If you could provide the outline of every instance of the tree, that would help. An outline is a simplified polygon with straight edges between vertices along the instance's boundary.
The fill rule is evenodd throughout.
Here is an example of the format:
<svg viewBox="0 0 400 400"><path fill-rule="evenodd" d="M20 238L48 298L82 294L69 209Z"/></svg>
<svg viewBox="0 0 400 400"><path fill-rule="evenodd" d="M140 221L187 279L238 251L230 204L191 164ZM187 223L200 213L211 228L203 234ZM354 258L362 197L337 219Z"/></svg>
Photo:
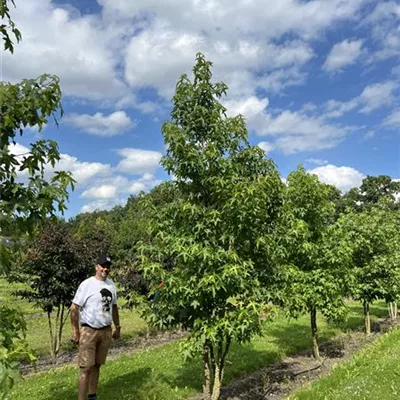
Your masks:
<svg viewBox="0 0 400 400"><path fill-rule="evenodd" d="M385 199L389 200L392 208L399 210L400 208L400 204L397 200L396 196L400 195L400 181L394 181L390 176L382 175L377 176L368 176L364 178L359 188L353 188L343 196L342 207L343 212L346 207L349 207L357 211L361 211L367 208L378 204L380 200Z"/></svg>
<svg viewBox="0 0 400 400"><path fill-rule="evenodd" d="M42 227L27 249L26 254L19 262L15 279L18 281L28 283L30 289L18 291L18 295L33 302L47 314L49 327L51 353L55 361L59 353L63 329L69 313L69 308L75 292L80 283L89 276L93 267L91 245L71 234L69 225L63 221L55 222L48 221Z"/></svg>
<svg viewBox="0 0 400 400"><path fill-rule="evenodd" d="M392 209L392 203L384 199L378 205L372 206L361 212L357 212L350 210L338 220L338 225L347 239L347 245L351 252L351 263L348 272L348 279L352 281L352 290L351 294L354 299L362 302L364 310L365 331L368 335L371 330L369 311L370 304L377 299L384 299L389 302L398 300L399 295L398 290L400 279L399 253L400 245L400 221L398 211Z"/></svg>
<svg viewBox="0 0 400 400"><path fill-rule="evenodd" d="M12 38L13 35L15 39L18 43L22 37L20 31L16 28L15 24L12 20L10 14L9 3L11 3L15 8L15 4L14 0L0 0L0 15L2 24L0 26L0 32L4 45L4 49L5 51L9 50L12 54L14 50L14 44ZM11 31L11 38L9 32L9 31Z"/></svg>
<svg viewBox="0 0 400 400"><path fill-rule="evenodd" d="M337 243L331 240L333 232L328 228L332 222L335 211L335 205L330 199L332 195L332 188L320 182L317 177L306 172L304 168L300 167L288 176L283 217L283 228L287 232L286 241L286 274L283 279L277 281L282 288L277 287L277 293L281 293L281 303L289 310L290 314L295 316L307 312L310 316L313 356L318 359L319 354L317 318L317 310L329 319L338 319L343 317L345 310L343 299L343 286L342 271L340 267L340 252L337 248Z"/></svg>
<svg viewBox="0 0 400 400"><path fill-rule="evenodd" d="M130 196L124 209L124 218L119 222L112 240L111 251L115 258L116 273L116 277L123 289L123 291L128 300L131 298L130 293L135 292L150 295L148 287L141 274L138 270L138 264L140 256L139 248L140 244L148 244L152 243L152 238L149 234L149 228L150 218L145 209L142 205L143 199L148 198L156 208L161 208L167 204L178 199L179 195L174 184L170 182L163 182L146 194L142 193L136 196Z"/></svg>
<svg viewBox="0 0 400 400"><path fill-rule="evenodd" d="M161 164L174 178L174 184L180 194L179 198L161 207L156 207L150 197L144 200L150 217L150 232L153 239L151 244L143 245L140 269L153 291L163 281L156 302L142 304L142 312L153 325L189 327L189 338L183 351L185 355L202 352L204 379L203 390L205 399L219 399L226 359L232 342L244 342L261 330L260 314L264 306L262 300L265 288L261 283L262 274L272 273L275 267L271 236L278 218L282 199L282 184L276 167L260 148L249 146L245 122L242 116L226 118L226 110L219 100L228 91L225 83L212 83L211 64L198 54L193 71L193 82L184 74L177 83L170 121L164 123L162 130L167 150Z"/></svg>
<svg viewBox="0 0 400 400"><path fill-rule="evenodd" d="M58 110L62 115L61 94L58 77L51 75L43 75L37 79L25 80L16 84L0 82L0 242L4 236L14 237L13 243L18 243L26 232L31 232L38 223L45 218L65 209L69 186L73 188L73 180L70 174L64 171L56 171L50 180L45 179L44 172L47 165L54 167L60 156L56 142L49 140L42 140L32 143L28 153L16 155L12 153L10 147L14 142L17 135L23 135L26 126L43 128L51 117L56 120ZM16 319L13 309L2 307L1 324L7 328L8 346L2 347L0 358L0 383L8 382L0 389L3 396L13 383L12 377L18 370L18 363L8 362L14 353L14 345L9 344L14 340L18 341L23 336L24 330L21 321L14 323ZM14 41L21 41L21 34L11 18L9 4L15 5L13 0L0 0L0 32L4 49L13 53ZM0 274L6 274L10 265L13 246L0 246Z"/></svg>

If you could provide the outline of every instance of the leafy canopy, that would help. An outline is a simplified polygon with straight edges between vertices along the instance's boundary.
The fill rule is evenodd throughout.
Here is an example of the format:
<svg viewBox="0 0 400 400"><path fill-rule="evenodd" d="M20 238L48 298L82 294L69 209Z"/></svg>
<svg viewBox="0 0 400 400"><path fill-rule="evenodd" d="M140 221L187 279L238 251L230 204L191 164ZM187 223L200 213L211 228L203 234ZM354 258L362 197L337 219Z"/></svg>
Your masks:
<svg viewBox="0 0 400 400"><path fill-rule="evenodd" d="M265 154L260 148L250 146L247 140L247 131L244 118L240 115L235 117L227 117L225 107L218 101L228 91L225 84L212 82L211 63L205 60L202 54L198 54L193 71L193 82L184 74L178 81L170 120L162 128L167 151L161 165L174 177L173 183L179 191L180 197L162 207L156 207L150 198L145 204L151 217L151 243L142 247L141 271L154 290L160 281L164 282L153 308L147 307L147 317L153 323L165 326L177 325L191 328L191 344L197 349L206 341L216 344L228 339L241 341L250 339L252 335L260 330L260 313L263 288L261 276L275 269L271 240L282 200L282 183L273 161L265 159Z"/></svg>

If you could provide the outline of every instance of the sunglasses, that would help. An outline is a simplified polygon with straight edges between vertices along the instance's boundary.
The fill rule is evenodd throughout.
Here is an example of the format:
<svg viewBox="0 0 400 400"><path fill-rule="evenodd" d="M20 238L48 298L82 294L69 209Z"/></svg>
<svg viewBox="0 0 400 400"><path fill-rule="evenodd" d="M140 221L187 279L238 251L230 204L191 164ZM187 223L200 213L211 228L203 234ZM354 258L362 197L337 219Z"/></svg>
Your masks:
<svg viewBox="0 0 400 400"><path fill-rule="evenodd" d="M104 269L105 269L108 268L106 269L111 269L111 265L109 264L98 264Z"/></svg>

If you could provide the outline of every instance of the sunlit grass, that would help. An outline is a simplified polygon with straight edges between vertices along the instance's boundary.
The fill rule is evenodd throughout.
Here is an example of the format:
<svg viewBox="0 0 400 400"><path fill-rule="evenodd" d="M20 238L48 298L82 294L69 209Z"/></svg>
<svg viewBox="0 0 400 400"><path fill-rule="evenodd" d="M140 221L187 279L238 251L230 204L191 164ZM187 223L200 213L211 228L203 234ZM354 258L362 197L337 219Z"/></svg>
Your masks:
<svg viewBox="0 0 400 400"><path fill-rule="evenodd" d="M102 369L99 392L103 399L130 399L140 400L159 399L172 400L185 398L200 391L202 383L202 375L200 359L185 363L179 353L179 343L173 343L162 347L147 350L108 361ZM250 343L242 346L234 345L228 359L225 382L258 369L274 362L287 355L311 348L309 321L308 315L296 320L289 320L280 315L273 321L265 324L264 337L257 337ZM10 399L21 400L27 399L48 400L57 398L68 399L76 399L76 382L78 374L77 366L70 366L43 373L33 374L17 385ZM328 324L323 320L319 318L320 337L322 342L342 332L359 327L363 321L361 309L356 303L350 303L351 312L347 324ZM370 308L373 319L384 316L387 312L383 303L379 303Z"/></svg>

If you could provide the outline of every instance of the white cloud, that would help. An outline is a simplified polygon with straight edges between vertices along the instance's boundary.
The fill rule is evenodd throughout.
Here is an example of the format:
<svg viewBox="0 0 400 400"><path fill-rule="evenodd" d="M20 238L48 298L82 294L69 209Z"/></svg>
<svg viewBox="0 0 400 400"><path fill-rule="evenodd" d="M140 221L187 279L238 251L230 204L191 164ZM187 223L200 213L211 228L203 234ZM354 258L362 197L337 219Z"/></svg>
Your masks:
<svg viewBox="0 0 400 400"><path fill-rule="evenodd" d="M120 175L110 175L106 177L98 179L86 190L81 194L81 198L95 199L82 206L81 212L91 212L95 210L109 209L118 204L123 204L129 195L135 195L142 191L147 192L162 182L149 173L146 173L138 179L131 180L124 176Z"/></svg>
<svg viewBox="0 0 400 400"><path fill-rule="evenodd" d="M383 126L391 127L396 128L400 128L400 109L396 109L398 110L394 110L388 117L386 117L383 123Z"/></svg>
<svg viewBox="0 0 400 400"><path fill-rule="evenodd" d="M276 147L272 144L268 142L264 141L260 142L259 142L257 146L264 150L266 154L267 154L274 150L275 148Z"/></svg>
<svg viewBox="0 0 400 400"><path fill-rule="evenodd" d="M273 137L275 141L273 145L287 154L295 153L305 151L328 149L335 146L344 139L347 134L351 131L351 128L327 123L322 116L310 116L300 111L292 111L286 110L276 114L267 111L268 102L267 98L260 99L254 96L240 100L227 101L225 104L228 110L228 115L235 115L239 113L243 114L246 118L249 128L255 131L256 135Z"/></svg>
<svg viewBox="0 0 400 400"><path fill-rule="evenodd" d="M45 178L48 179L52 177L55 171L70 171L78 186L81 186L86 184L94 178L101 176L106 176L111 173L111 166L108 164L104 164L96 162L91 162L79 161L76 157L62 153L60 155L60 159L53 168L49 163L45 166ZM28 156L31 149L18 143L9 145L10 152L21 157L16 158L21 162L24 158L24 156ZM28 172L25 170L18 175L23 178L28 176Z"/></svg>
<svg viewBox="0 0 400 400"><path fill-rule="evenodd" d="M108 164L104 164L97 162L91 162L79 161L76 157L66 154L61 154L61 159L56 165L54 169L49 166L48 171L50 174L55 170L62 170L71 171L74 179L76 180L78 185L85 185L94 178L100 176L105 176L111 173L111 166Z"/></svg>
<svg viewBox="0 0 400 400"><path fill-rule="evenodd" d="M360 112L368 113L379 108L383 106L390 105L395 101L394 90L398 88L398 83L391 81L369 85L364 89L360 96L360 102L363 106Z"/></svg>
<svg viewBox="0 0 400 400"><path fill-rule="evenodd" d="M114 136L125 132L134 127L134 123L126 113L125 111L117 111L106 116L99 112L93 115L83 114L82 115L74 114L67 117L63 120L76 128L87 133L100 136Z"/></svg>
<svg viewBox="0 0 400 400"><path fill-rule="evenodd" d="M87 15L83 16L76 10L71 7L67 9L58 7L51 0L26 0L17 3L17 8L12 10L14 19L23 36L22 42L16 46L14 55L4 52L3 61L3 76L5 80L11 80L36 77L44 72L57 74L60 78L63 92L68 95L77 96L93 100L116 98L129 95L129 91L125 83L118 77L117 68L121 58L120 49L122 42L125 27L117 24L107 24L97 15Z"/></svg>
<svg viewBox="0 0 400 400"><path fill-rule="evenodd" d="M377 51L369 56L369 62L371 63L384 60L392 57L396 57L400 56L399 19L400 21L400 3L393 1L387 1L378 3L375 8L362 23L366 25L371 29L372 38L377 44Z"/></svg>
<svg viewBox="0 0 400 400"><path fill-rule="evenodd" d="M326 71L331 72L339 70L346 66L350 65L355 63L358 58L361 54L363 41L361 40L355 40L351 41L348 39L346 39L340 43L335 44L328 55L323 67Z"/></svg>
<svg viewBox="0 0 400 400"><path fill-rule="evenodd" d="M387 81L384 82L367 85L360 95L346 102L344 102L333 100L329 100L325 105L325 117L334 118L340 117L346 113L358 108L360 113L369 113L384 106L391 106L396 100L395 92L399 85L396 81Z"/></svg>
<svg viewBox="0 0 400 400"><path fill-rule="evenodd" d="M142 182L134 182L130 187L129 189L130 193L134 194L138 194L139 192L147 190L146 189L146 185Z"/></svg>
<svg viewBox="0 0 400 400"><path fill-rule="evenodd" d="M6 80L14 80L23 77L35 77L45 71L57 74L60 78L64 95L99 101L111 107L134 107L145 113L160 112L160 105L154 102L141 99L140 87L152 87L165 99L170 97L177 78L184 72L189 72L197 51L204 51L207 57L215 63L214 76L225 81L230 86L230 96L252 96L258 88L281 93L287 87L304 83L307 76L304 66L315 56L311 45L321 32L334 27L337 22L359 19L359 10L369 0L312 0L305 2L294 0L281 0L270 4L266 8L263 0L218 1L212 0L167 0L163 1L149 0L96 0L103 8L99 14L81 14L79 10L70 5L60 5L50 0L24 0L23 4L13 11L13 16L23 35L23 42L16 47L15 56L5 54L3 75Z"/></svg>
<svg viewBox="0 0 400 400"><path fill-rule="evenodd" d="M119 204L123 204L126 200L127 199L99 199L94 201L93 201L86 204L81 207L80 212L83 213L89 213L100 210L108 210Z"/></svg>
<svg viewBox="0 0 400 400"><path fill-rule="evenodd" d="M131 174L136 174L151 173L156 170L159 165L162 155L160 152L131 148L125 148L117 151L123 158L116 167L119 171Z"/></svg>
<svg viewBox="0 0 400 400"><path fill-rule="evenodd" d="M329 164L329 165L318 167L311 170L309 172L318 176L318 177L322 182L336 186L339 190L346 191L354 187L359 187L363 180L365 176L360 172L352 167L342 166L339 167L334 165Z"/></svg>
<svg viewBox="0 0 400 400"><path fill-rule="evenodd" d="M293 84L293 76L299 82L299 69L313 57L313 52L306 42L299 40L295 40L278 45L254 38L250 40L238 35L234 40L227 38L217 38L202 31L184 30L164 20L156 20L150 27L132 38L126 51L125 72L126 81L135 88L148 87L154 87L162 97L170 98L177 80L182 73L189 72L194 62L196 53L200 51L205 53L206 57L214 62L215 67L213 72L217 80L224 79L230 88L230 94L238 96L244 93L252 93L257 85L270 88L274 87L269 80L270 73L277 82L276 87L282 87L287 78ZM256 71L260 74L257 79L251 71ZM284 77L286 69L292 70Z"/></svg>
<svg viewBox="0 0 400 400"><path fill-rule="evenodd" d="M106 199L110 199L115 198L117 187L113 185L99 185L101 186L96 186L92 187L89 189L84 191L81 195L82 198Z"/></svg>
<svg viewBox="0 0 400 400"><path fill-rule="evenodd" d="M328 164L328 162L327 160L312 158L310 158L305 161L308 163L318 165L320 166Z"/></svg>
<svg viewBox="0 0 400 400"><path fill-rule="evenodd" d="M217 0L165 0L161 2L157 0L138 0L134 2L122 0L98 0L99 3L104 5L108 13L128 18L143 15L155 15L157 18L170 21L173 25L188 29L194 29L198 31L206 31L212 35L219 35L228 37L239 33L256 33L261 32L268 38L275 36L279 37L286 33L293 33L308 37L338 21L355 17L364 0L352 0L351 2L343 0L333 0L329 1L313 0L306 2L300 2L296 0L281 0L277 2L270 2L266 8L264 0L243 1Z"/></svg>

